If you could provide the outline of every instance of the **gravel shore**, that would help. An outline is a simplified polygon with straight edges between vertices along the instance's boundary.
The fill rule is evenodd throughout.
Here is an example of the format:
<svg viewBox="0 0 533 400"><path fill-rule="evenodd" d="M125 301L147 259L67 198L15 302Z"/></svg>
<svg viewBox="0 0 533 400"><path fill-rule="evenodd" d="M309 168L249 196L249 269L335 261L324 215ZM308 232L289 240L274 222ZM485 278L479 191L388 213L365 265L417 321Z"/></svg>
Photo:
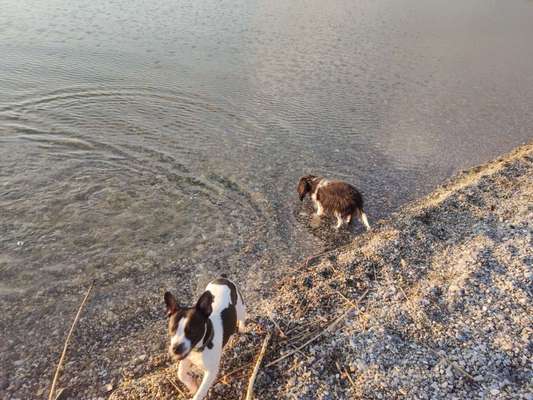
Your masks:
<svg viewBox="0 0 533 400"><path fill-rule="evenodd" d="M249 321L249 333L233 338L226 350L220 381L211 389L210 399L238 399L243 396L255 357L267 332L275 333L255 384L256 398L265 399L413 399L533 399L532 345L533 309L532 305L533 269L533 144L528 144L497 160L461 173L426 197L402 208L390 218L377 224L372 232L359 236L349 245L314 257L279 282L277 294L255 305ZM115 387L108 387L113 400L154 398L159 399L182 398L177 390L176 365L171 365L163 351L157 355L139 360L139 365L125 370L123 380Z"/></svg>
<svg viewBox="0 0 533 400"><path fill-rule="evenodd" d="M242 399L261 344L269 331L273 334L255 384L256 399L533 399L532 345L533 217L533 144L527 144L490 163L463 172L425 198L405 206L390 217L374 225L372 231L353 238L346 232L335 235L326 222L315 228L329 250L310 258L303 265L279 266L278 270L229 271L230 278L241 284L250 315L247 333L232 338L225 351L219 382L211 390L209 399ZM123 279L111 284L102 276L88 303L71 341L59 385L63 390L59 399L101 399L124 400L188 398L178 394L186 389L177 381L177 365L170 362L166 353L167 339L160 280L170 281L186 266L194 276L194 265L160 262L154 253L150 264L133 264L140 273L133 275L125 266ZM29 302L5 303L0 307L4 316L0 329L5 339L0 346L0 399L46 398L65 334L87 288L80 285L60 290L55 297L40 289ZM105 297L102 285L112 285L118 295L125 285L136 284L139 297L117 302ZM177 295L187 300L213 277L203 275L196 280L179 282ZM302 224L311 223L308 203L297 214ZM72 312L55 312L58 300L66 303L62 309ZM35 313L35 302L39 302L41 313Z"/></svg>

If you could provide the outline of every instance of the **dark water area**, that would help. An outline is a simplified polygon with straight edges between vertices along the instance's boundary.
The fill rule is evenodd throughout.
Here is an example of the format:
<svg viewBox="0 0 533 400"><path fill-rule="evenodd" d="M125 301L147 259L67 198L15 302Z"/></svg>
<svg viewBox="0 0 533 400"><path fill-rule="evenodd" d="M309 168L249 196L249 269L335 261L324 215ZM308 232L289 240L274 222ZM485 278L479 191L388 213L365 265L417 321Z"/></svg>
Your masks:
<svg viewBox="0 0 533 400"><path fill-rule="evenodd" d="M0 282L2 343L0 393L30 393L48 383L47 363L57 358L63 334L85 288L95 277L99 283L82 329L77 338L78 348L114 347L136 325L137 332L156 322L162 289L175 288L189 299L206 278L226 271L252 294L301 259L347 237L325 229L309 228L309 208L302 208L294 191L299 176L312 173L344 179L357 185L364 194L371 223L390 214L401 205L428 192L456 171L488 160L533 137L533 1L366 1L160 1L4 1L0 1ZM40 335L50 335L57 347L45 348L34 340ZM131 348L124 359L136 353Z"/></svg>

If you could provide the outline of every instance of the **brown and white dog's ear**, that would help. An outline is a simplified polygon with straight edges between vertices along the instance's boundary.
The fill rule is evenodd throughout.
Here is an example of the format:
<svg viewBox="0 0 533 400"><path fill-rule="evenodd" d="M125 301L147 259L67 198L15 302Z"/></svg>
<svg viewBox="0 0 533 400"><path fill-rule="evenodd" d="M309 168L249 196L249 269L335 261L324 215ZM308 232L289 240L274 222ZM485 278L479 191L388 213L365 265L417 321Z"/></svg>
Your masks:
<svg viewBox="0 0 533 400"><path fill-rule="evenodd" d="M196 305L196 310L203 314L205 317L209 317L212 312L212 303L214 299L214 296L209 291L205 291L201 296L198 301Z"/></svg>
<svg viewBox="0 0 533 400"><path fill-rule="evenodd" d="M178 309L178 305L176 299L171 293L167 291L164 295L164 298L166 306L167 316L171 316L172 314L176 313Z"/></svg>
<svg viewBox="0 0 533 400"><path fill-rule="evenodd" d="M305 176L307 177L304 177L300 178L299 183L297 189L299 196L300 199L302 202L305 197L305 195L311 191L311 184L309 181L309 177Z"/></svg>

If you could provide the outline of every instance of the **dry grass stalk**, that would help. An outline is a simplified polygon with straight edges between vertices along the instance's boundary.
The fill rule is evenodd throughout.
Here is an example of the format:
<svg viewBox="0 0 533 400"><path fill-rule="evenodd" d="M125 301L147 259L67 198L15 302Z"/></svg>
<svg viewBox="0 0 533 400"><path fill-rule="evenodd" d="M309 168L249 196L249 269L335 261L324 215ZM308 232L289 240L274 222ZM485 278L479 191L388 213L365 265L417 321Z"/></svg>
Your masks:
<svg viewBox="0 0 533 400"><path fill-rule="evenodd" d="M167 376L166 378L168 381L176 390L183 398L186 398L186 396L184 392L169 378Z"/></svg>
<svg viewBox="0 0 533 400"><path fill-rule="evenodd" d="M304 264L305 267L309 267L308 266L310 262L319 258L333 253L342 251L344 249L348 248L352 246L352 244L351 243L346 245L337 247L337 248L319 253L308 257L305 261Z"/></svg>
<svg viewBox="0 0 533 400"><path fill-rule="evenodd" d="M454 369L473 382L477 384L477 382L473 376L455 362L451 360L447 357L438 353L436 350L426 345L424 345L427 349L433 353L438 357L454 368Z"/></svg>
<svg viewBox="0 0 533 400"><path fill-rule="evenodd" d="M347 311L337 318L332 322L323 330L304 343L293 350L287 353L266 365L268 367L272 366L286 358L292 355L314 341L327 332L331 331L335 327L350 313L352 309L356 307L359 302L366 296L370 289L367 289L363 294L357 301L355 305L350 307Z"/></svg>
<svg viewBox="0 0 533 400"><path fill-rule="evenodd" d="M337 291L335 292L339 295L347 302L353 307L357 307L357 305L351 300L341 293L342 292Z"/></svg>
<svg viewBox="0 0 533 400"><path fill-rule="evenodd" d="M55 400L55 395L56 387L60 374L61 369L65 358L69 342L73 332L81 314L81 312L91 292L95 282L93 281L89 287L84 298L79 307L75 317L65 341L64 345L54 376L50 390L48 400Z"/></svg>
<svg viewBox="0 0 533 400"><path fill-rule="evenodd" d="M318 328L312 329L307 329L296 334L288 338L286 342L287 344L292 345L303 340L307 340L308 339L315 334L323 329L324 328L320 325L319 324Z"/></svg>
<svg viewBox="0 0 533 400"><path fill-rule="evenodd" d="M269 342L271 337L270 331L265 338L260 352L253 371L249 381L248 387L247 389L246 400L251 400L253 395L253 388L259 369L261 363L266 351Z"/></svg>
<svg viewBox="0 0 533 400"><path fill-rule="evenodd" d="M55 395L55 400L56 400L60 399L64 391L64 388L60 388L57 392L56 397Z"/></svg>
<svg viewBox="0 0 533 400"><path fill-rule="evenodd" d="M353 247L353 243L348 243L348 244L334 248L335 249L328 250L308 257L304 263L304 266L307 267L310 262L318 258L334 253L339 252L339 253L346 249Z"/></svg>
<svg viewBox="0 0 533 400"><path fill-rule="evenodd" d="M279 325L275 320L274 317L270 316L268 317L275 326L279 332L282 338L287 338L287 336L283 331Z"/></svg>
<svg viewBox="0 0 533 400"><path fill-rule="evenodd" d="M249 362L235 369L221 377L217 380L217 384L219 382L226 382L227 378L237 373L241 372L248 367L253 363Z"/></svg>
<svg viewBox="0 0 533 400"><path fill-rule="evenodd" d="M314 319L313 321L309 321L302 324L294 327L290 329L286 332L285 333L287 336L296 331L300 329L316 323L316 322ZM302 333L304 331L300 331L298 334Z"/></svg>
<svg viewBox="0 0 533 400"><path fill-rule="evenodd" d="M339 363L337 362L339 361L335 361L336 366L339 372L341 377L344 375L347 377L354 391L355 393L357 388L357 386L356 385L346 368L342 369L341 368Z"/></svg>

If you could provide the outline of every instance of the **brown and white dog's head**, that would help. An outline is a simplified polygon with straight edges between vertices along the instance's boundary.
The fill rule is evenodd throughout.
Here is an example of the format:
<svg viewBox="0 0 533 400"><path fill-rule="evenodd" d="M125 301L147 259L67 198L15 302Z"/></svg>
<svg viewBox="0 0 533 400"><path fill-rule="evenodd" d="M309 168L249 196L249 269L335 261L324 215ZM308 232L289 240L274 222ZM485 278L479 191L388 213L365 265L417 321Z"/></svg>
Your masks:
<svg viewBox="0 0 533 400"><path fill-rule="evenodd" d="M308 176L301 177L298 184L297 190L301 201L305 198L306 194L311 192L313 187L313 183L317 180L317 177L313 175L306 175Z"/></svg>
<svg viewBox="0 0 533 400"><path fill-rule="evenodd" d="M170 338L169 354L176 359L181 360L187 356L205 336L207 332L207 326L212 310L212 305L214 298L210 291L205 291L201 296L194 307L183 307L179 306L174 296L169 292L164 293L164 299L166 304L168 321L168 330Z"/></svg>

